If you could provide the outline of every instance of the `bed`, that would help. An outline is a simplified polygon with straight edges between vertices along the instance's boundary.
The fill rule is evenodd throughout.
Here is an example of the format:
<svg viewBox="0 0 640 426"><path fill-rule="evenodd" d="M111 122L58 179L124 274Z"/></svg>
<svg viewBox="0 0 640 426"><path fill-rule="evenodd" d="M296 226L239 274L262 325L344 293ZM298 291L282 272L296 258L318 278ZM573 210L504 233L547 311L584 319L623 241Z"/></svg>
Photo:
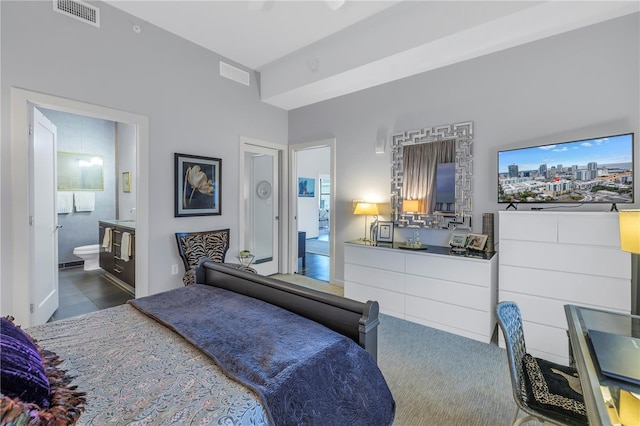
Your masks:
<svg viewBox="0 0 640 426"><path fill-rule="evenodd" d="M378 302L362 303L214 263L202 262L200 274L204 282L132 301L128 304L27 329L27 333L38 341L40 347L56 353L64 362L59 366L68 372L79 391L86 392L86 402L77 424L298 425L302 424L389 425L393 423L395 402L376 363L378 314Z"/></svg>

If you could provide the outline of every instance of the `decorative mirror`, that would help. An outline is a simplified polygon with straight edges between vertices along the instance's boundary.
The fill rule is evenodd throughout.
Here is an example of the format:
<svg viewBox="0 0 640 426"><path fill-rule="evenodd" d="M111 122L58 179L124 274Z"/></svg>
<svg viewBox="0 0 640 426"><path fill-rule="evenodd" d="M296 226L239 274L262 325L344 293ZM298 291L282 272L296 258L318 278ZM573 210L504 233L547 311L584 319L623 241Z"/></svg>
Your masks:
<svg viewBox="0 0 640 426"><path fill-rule="evenodd" d="M402 227L444 229L471 229L472 205L472 156L471 149L473 138L473 121L407 131L392 135L392 168L391 197L392 219L397 226ZM447 187L453 188L453 196L447 200ZM430 164L423 164L419 158L428 158ZM435 182L438 175L440 182ZM452 171L447 172L448 165Z"/></svg>

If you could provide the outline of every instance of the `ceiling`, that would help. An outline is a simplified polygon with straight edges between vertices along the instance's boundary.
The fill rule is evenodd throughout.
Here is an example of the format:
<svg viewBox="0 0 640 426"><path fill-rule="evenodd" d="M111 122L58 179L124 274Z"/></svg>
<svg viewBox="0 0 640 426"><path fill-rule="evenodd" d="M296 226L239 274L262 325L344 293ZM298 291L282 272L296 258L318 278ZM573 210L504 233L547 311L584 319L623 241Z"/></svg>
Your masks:
<svg viewBox="0 0 640 426"><path fill-rule="evenodd" d="M639 10L639 0L613 1L409 1L324 0L288 1L272 0L234 1L106 0L105 2L138 18L142 32L146 23L153 24L225 57L235 66L260 72L260 88L263 101L287 110L293 109L455 63L635 12Z"/></svg>

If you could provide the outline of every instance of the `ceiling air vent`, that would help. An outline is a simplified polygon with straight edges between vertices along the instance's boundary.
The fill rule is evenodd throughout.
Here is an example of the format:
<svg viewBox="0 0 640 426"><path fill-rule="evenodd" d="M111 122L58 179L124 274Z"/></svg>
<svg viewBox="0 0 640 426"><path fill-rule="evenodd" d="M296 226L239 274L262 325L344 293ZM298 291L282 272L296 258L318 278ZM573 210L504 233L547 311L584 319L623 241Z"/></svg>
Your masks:
<svg viewBox="0 0 640 426"><path fill-rule="evenodd" d="M224 62L220 61L220 75L224 77L245 85L248 86L250 85L250 77L249 73L245 71L228 64Z"/></svg>
<svg viewBox="0 0 640 426"><path fill-rule="evenodd" d="M79 0L53 0L53 9L57 12L97 27L100 27L100 10L96 7Z"/></svg>

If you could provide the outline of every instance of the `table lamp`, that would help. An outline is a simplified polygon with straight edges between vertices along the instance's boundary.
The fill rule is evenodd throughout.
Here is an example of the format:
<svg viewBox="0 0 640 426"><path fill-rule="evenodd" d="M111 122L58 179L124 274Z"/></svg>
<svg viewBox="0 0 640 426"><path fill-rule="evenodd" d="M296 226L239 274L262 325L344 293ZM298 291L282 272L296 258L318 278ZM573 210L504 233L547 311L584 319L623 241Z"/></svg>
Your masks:
<svg viewBox="0 0 640 426"><path fill-rule="evenodd" d="M620 239L622 250L632 253L632 277L631 281L632 289L631 301L633 314L638 314L640 309L638 298L638 270L640 267L640 241L640 210L621 210L619 213Z"/></svg>
<svg viewBox="0 0 640 426"><path fill-rule="evenodd" d="M361 202L357 202L353 214L356 215L365 215L365 232L364 236L363 241L371 241L367 237L367 216L370 215L378 216L378 211L377 204L373 203Z"/></svg>

